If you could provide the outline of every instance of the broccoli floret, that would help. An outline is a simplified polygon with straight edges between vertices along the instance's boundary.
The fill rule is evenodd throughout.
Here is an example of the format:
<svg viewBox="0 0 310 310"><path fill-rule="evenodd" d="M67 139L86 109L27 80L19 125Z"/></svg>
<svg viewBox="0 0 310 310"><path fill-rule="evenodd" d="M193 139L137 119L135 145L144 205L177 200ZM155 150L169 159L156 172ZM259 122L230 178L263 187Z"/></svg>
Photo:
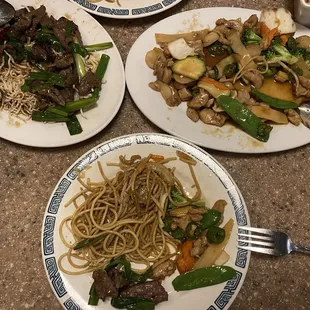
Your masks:
<svg viewBox="0 0 310 310"><path fill-rule="evenodd" d="M257 35L254 31L248 28L246 28L243 32L241 38L242 43L247 46L247 45L254 44L259 44L261 40L261 37Z"/></svg>
<svg viewBox="0 0 310 310"><path fill-rule="evenodd" d="M288 50L292 53L297 47L297 45L295 39L291 36L290 36L287 41L286 46Z"/></svg>
<svg viewBox="0 0 310 310"><path fill-rule="evenodd" d="M264 53L265 56L267 61L282 61L287 63L291 65L297 62L298 60L298 58L291 54L285 47L280 44L275 43L273 46L272 46L267 50Z"/></svg>
<svg viewBox="0 0 310 310"><path fill-rule="evenodd" d="M282 39L279 37L276 38L272 40L270 45L273 46L278 44L282 44Z"/></svg>

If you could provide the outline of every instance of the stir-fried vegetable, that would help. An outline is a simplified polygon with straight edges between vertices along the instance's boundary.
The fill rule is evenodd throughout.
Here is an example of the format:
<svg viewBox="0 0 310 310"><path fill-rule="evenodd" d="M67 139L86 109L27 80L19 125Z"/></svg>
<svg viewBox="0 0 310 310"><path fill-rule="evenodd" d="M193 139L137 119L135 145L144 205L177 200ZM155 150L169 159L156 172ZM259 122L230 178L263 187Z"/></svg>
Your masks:
<svg viewBox="0 0 310 310"><path fill-rule="evenodd" d="M291 65L297 62L298 60L298 58L290 53L286 48L279 43L275 43L267 50L264 53L265 56L268 61L274 61L272 62L282 61L287 63Z"/></svg>
<svg viewBox="0 0 310 310"><path fill-rule="evenodd" d="M208 229L207 234L208 241L211 243L219 244L223 242L225 238L225 230L216 226L213 226Z"/></svg>
<svg viewBox="0 0 310 310"><path fill-rule="evenodd" d="M234 222L231 218L225 225L223 228L225 232L225 236L224 240L220 244L216 244L214 243L209 245L204 252L197 261L194 266L193 269L197 269L202 268L209 267L215 264L216 260L219 258L228 242L233 228Z"/></svg>
<svg viewBox="0 0 310 310"><path fill-rule="evenodd" d="M293 109L298 107L299 106L295 103L279 99L273 98L267 95L262 93L256 89L254 88L252 88L252 90L253 94L259 98L261 100L271 106L280 109L288 109L292 108Z"/></svg>
<svg viewBox="0 0 310 310"><path fill-rule="evenodd" d="M216 99L219 104L230 117L236 122L248 133L253 137L259 140L264 142L268 141L270 132L271 132L272 128L270 125L264 123L261 119L256 116L246 107L236 100L231 98L227 96L222 95Z"/></svg>
<svg viewBox="0 0 310 310"><path fill-rule="evenodd" d="M89 52L93 52L100 51L111 48L113 47L113 43L111 42L102 42L104 43L100 43L91 45L84 45L83 47Z"/></svg>
<svg viewBox="0 0 310 310"><path fill-rule="evenodd" d="M90 289L89 294L88 305L94 306L98 305L99 301L99 298L96 292L95 288L94 283L93 283Z"/></svg>
<svg viewBox="0 0 310 310"><path fill-rule="evenodd" d="M236 271L232 267L224 266L216 266L214 267L210 267L198 269L180 275L173 280L172 283L173 286L176 291L182 291L195 289L204 287L218 284L232 279L236 275Z"/></svg>
<svg viewBox="0 0 310 310"><path fill-rule="evenodd" d="M252 29L248 28L246 28L243 32L241 38L242 43L246 46L252 44L259 44L261 40L261 37L256 34Z"/></svg>
<svg viewBox="0 0 310 310"><path fill-rule="evenodd" d="M177 267L179 272L182 274L188 271L192 270L193 266L194 266L195 260L193 256L191 254L191 250L193 246L193 241L191 240L187 240L186 242L181 245L180 254L176 261Z"/></svg>

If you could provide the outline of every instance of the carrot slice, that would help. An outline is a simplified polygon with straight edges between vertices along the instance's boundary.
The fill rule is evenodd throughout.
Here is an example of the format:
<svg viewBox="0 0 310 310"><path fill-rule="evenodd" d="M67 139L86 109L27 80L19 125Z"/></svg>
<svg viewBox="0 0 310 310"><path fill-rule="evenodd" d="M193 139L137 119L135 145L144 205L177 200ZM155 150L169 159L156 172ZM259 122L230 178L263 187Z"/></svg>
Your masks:
<svg viewBox="0 0 310 310"><path fill-rule="evenodd" d="M193 241L189 240L187 240L181 247L181 256L180 254L176 261L176 262L179 273L182 274L186 272L189 271L193 268L195 261L194 257L191 254L191 250L193 246Z"/></svg>
<svg viewBox="0 0 310 310"><path fill-rule="evenodd" d="M223 84L215 80L210 78L205 77L200 80L206 83L214 85L215 87L221 90L229 90L229 88Z"/></svg>
<svg viewBox="0 0 310 310"><path fill-rule="evenodd" d="M274 38L278 31L278 27L274 28L270 30L268 26L264 23L261 23L261 35L263 39L267 44L267 47L269 47L272 40Z"/></svg>
<svg viewBox="0 0 310 310"><path fill-rule="evenodd" d="M281 45L285 46L288 40L289 36L290 35L283 34L285 35L281 35L280 37L282 41Z"/></svg>

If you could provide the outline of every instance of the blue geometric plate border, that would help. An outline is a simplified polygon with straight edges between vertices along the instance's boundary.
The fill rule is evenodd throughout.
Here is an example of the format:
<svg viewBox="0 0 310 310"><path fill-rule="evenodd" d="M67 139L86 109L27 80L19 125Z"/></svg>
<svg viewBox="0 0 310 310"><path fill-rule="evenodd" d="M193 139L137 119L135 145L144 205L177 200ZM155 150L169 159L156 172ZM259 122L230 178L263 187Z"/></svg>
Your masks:
<svg viewBox="0 0 310 310"><path fill-rule="evenodd" d="M152 4L147 6L142 6L134 8L126 8L125 4L121 7L117 7L113 8L102 6L101 4L91 3L86 0L68 0L74 3L81 7L85 10L93 14L102 16L110 18L121 19L131 19L140 18L157 14L170 8L182 1L183 0L163 0L156 3L152 1Z"/></svg>
<svg viewBox="0 0 310 310"><path fill-rule="evenodd" d="M156 144L164 146L170 146L177 150L185 152L209 168L215 175L226 189L232 203L236 217L238 226L250 226L249 216L242 196L235 183L225 169L212 157L202 149L195 145L178 138L161 134L135 134L116 138L101 144L86 153L75 162L67 171L57 184L49 200L43 221L41 245L43 262L49 282L54 292L65 310L83 310L67 291L57 265L54 253L54 234L59 233L54 230L57 214L63 198L65 194L77 176L76 169L81 170L92 163L100 157L117 149L136 144ZM245 277L248 268L250 257L250 252L238 248L234 267L237 271L236 275L232 280L228 281L223 290L217 297L207 310L227 310L232 303L241 287Z"/></svg>

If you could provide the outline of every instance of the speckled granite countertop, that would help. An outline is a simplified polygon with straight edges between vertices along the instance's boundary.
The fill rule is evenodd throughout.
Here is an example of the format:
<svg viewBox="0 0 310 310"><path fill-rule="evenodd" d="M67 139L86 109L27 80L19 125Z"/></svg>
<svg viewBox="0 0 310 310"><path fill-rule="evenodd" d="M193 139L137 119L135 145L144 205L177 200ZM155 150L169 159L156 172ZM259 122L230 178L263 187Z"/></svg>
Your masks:
<svg viewBox="0 0 310 310"><path fill-rule="evenodd" d="M0 310L23 309L61 309L47 281L41 258L40 242L42 218L50 193L65 170L82 154L99 143L121 135L142 132L160 132L138 111L127 92L121 110L109 126L102 132L86 142L71 147L45 150L20 146L0 139L0 236L0 288ZM253 226L274 228L290 233L294 241L310 245L310 145L284 153L256 156L227 154L209 150L213 156L220 161L236 181L246 201ZM232 310L292 310L310 309L310 256L297 254L278 259L254 254L251 260L249 271L240 293L231 307ZM160 15L145 19L129 21L98 19L107 30L116 42L124 60L132 44L144 30L161 19L184 10L213 6L232 6L259 9L263 7L282 6L291 7L291 1L287 0L225 0L185 0L174 8Z"/></svg>

